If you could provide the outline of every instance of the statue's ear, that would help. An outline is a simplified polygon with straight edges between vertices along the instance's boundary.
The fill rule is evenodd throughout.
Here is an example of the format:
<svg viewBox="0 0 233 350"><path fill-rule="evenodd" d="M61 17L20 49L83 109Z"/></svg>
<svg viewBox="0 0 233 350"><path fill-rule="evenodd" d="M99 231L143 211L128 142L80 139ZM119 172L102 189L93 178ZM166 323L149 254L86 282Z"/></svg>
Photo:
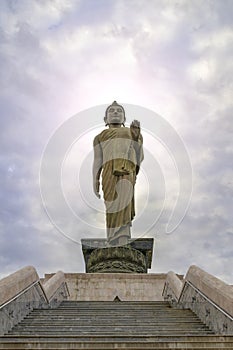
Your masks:
<svg viewBox="0 0 233 350"><path fill-rule="evenodd" d="M104 117L104 121L107 127L108 124L107 117L107 116Z"/></svg>

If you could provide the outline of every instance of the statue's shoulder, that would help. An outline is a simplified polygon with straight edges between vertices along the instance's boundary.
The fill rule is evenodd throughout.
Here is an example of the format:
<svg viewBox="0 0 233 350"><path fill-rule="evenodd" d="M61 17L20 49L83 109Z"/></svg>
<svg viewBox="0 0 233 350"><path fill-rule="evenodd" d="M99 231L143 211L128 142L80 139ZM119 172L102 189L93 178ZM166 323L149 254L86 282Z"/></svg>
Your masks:
<svg viewBox="0 0 233 350"><path fill-rule="evenodd" d="M97 135L94 139L94 145L96 145L99 143L104 142L111 139L120 138L132 139L131 131L129 127L122 127L120 128L111 128L105 129Z"/></svg>
<svg viewBox="0 0 233 350"><path fill-rule="evenodd" d="M105 129L98 135L101 142L102 141L104 140L109 137L107 136L110 135L111 131L109 128L107 129Z"/></svg>
<svg viewBox="0 0 233 350"><path fill-rule="evenodd" d="M109 132L109 129L105 129L97 135L95 136L94 141L94 145L99 144L97 143L103 142L106 138Z"/></svg>

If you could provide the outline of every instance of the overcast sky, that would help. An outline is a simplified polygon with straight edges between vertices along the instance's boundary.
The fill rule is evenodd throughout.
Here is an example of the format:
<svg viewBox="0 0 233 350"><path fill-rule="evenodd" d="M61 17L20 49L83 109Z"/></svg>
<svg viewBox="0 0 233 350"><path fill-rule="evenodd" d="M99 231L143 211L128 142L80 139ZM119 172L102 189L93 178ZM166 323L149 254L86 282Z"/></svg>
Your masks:
<svg viewBox="0 0 233 350"><path fill-rule="evenodd" d="M145 160L136 185L137 215L132 231L138 237L144 232L148 222L157 222L145 235L155 239L152 273L173 271L184 274L192 263L229 283L233 283L233 224L232 219L233 199L233 125L232 120L233 58L233 2L229 0L124 0L46 0L0 0L0 85L1 145L0 168L1 198L0 217L0 276L4 276L26 265L33 265L41 275L59 270L66 272L84 272L84 265L79 238L103 237L104 218L103 203L94 198L91 187L92 138L104 127L103 117L105 106L115 100L126 106L127 122L137 117L141 122L145 146ZM59 229L49 219L41 199L39 176L42 155L47 153L46 144L56 141L56 130L61 130L63 137L61 143L66 156L63 162L61 188L77 221L69 220L55 195L48 193L54 202L54 211ZM165 228L182 185L191 179L193 184L190 206L182 221L176 230L168 235ZM179 140L189 155L192 172L185 173L189 166L188 160L179 157ZM183 188L183 200L186 205L191 189L190 184ZM176 142L169 143L172 132ZM165 214L157 218L163 207ZM166 191L167 201L163 200ZM58 174L50 173L51 177Z"/></svg>

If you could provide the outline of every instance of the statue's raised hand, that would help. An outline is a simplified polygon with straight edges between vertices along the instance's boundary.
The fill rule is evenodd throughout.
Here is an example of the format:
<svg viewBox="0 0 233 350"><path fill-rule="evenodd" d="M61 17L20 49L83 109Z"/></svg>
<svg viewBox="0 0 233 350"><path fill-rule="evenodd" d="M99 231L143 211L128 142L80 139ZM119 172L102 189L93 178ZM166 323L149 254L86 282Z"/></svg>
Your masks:
<svg viewBox="0 0 233 350"><path fill-rule="evenodd" d="M137 120L133 120L130 126L130 129L133 140L138 141L138 140L140 133L140 122Z"/></svg>

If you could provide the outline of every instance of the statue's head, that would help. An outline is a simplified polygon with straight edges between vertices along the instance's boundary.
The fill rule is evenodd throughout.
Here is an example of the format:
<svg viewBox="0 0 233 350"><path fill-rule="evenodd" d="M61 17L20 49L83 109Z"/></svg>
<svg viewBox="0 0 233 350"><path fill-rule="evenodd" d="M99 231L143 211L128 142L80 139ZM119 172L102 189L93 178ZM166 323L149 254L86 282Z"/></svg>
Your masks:
<svg viewBox="0 0 233 350"><path fill-rule="evenodd" d="M125 116L125 112L124 108L115 101L111 104L111 105L107 107L105 114L104 120L106 125L113 124L122 124L124 125L126 119Z"/></svg>

